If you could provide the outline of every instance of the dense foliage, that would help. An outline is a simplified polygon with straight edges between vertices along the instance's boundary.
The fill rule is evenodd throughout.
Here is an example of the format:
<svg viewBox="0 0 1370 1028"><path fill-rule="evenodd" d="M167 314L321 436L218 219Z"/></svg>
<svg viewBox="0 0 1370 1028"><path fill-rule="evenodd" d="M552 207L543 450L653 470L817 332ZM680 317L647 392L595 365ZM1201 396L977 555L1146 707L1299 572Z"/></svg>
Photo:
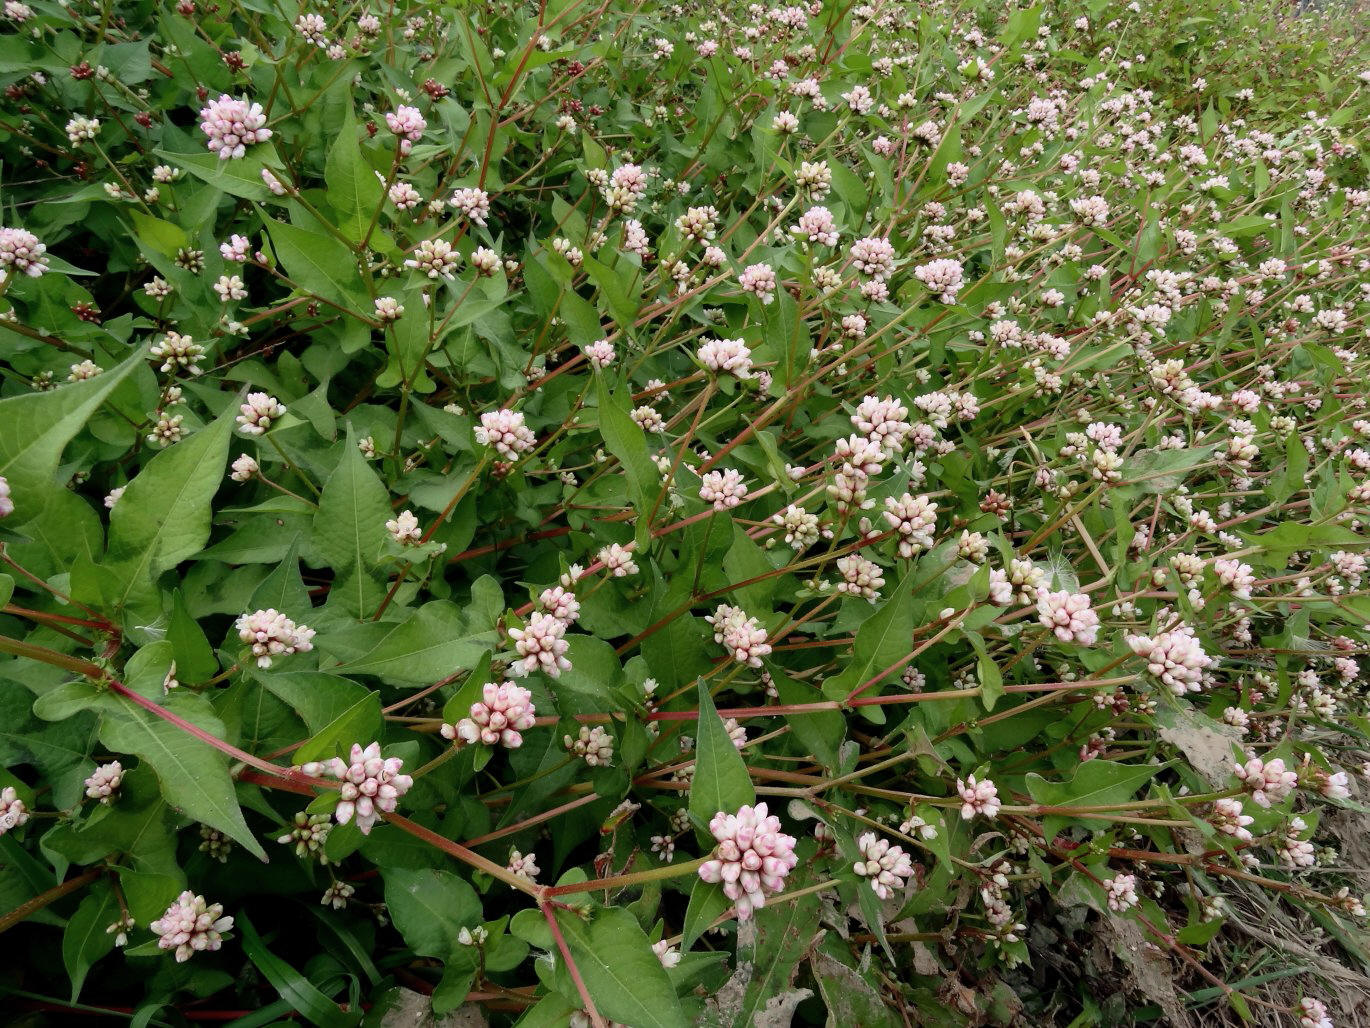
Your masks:
<svg viewBox="0 0 1370 1028"><path fill-rule="evenodd" d="M78 1010L144 1024L403 1023L460 1012L463 1024L584 1025L1363 1023L1370 1014L1367 655L1370 644L1370 173L1364 12L1221 0L699 5L589 3L300 5L252 0L6 0L0 41L0 926L6 1018L66 1025Z"/></svg>

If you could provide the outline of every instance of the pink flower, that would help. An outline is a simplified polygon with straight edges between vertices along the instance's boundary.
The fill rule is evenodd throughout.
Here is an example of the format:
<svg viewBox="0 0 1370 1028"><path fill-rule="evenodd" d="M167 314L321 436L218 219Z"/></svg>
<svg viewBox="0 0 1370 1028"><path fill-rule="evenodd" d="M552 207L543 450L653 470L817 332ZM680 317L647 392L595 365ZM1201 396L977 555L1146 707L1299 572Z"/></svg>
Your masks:
<svg viewBox="0 0 1370 1028"><path fill-rule="evenodd" d="M479 445L493 446L506 460L516 460L519 454L532 450L536 443L535 435L524 425L524 415L520 412L503 409L481 414L481 424L472 431Z"/></svg>
<svg viewBox="0 0 1370 1028"><path fill-rule="evenodd" d="M697 358L705 367L716 374L730 373L739 379L744 380L751 378L751 352L742 339L711 339L705 341L697 350Z"/></svg>
<svg viewBox="0 0 1370 1028"><path fill-rule="evenodd" d="M26 230L18 228L0 228L0 266L17 268L29 277L40 277L47 269L46 247L36 236Z"/></svg>
<svg viewBox="0 0 1370 1028"><path fill-rule="evenodd" d="M249 644L259 667L270 668L275 657L311 651L315 631L303 625L298 625L285 615L273 609L264 609L238 617L235 627L242 642Z"/></svg>
<svg viewBox="0 0 1370 1028"><path fill-rule="evenodd" d="M931 548L936 540L934 535L937 504L924 496L915 497L905 492L900 498L886 498L885 503L884 519L898 534L898 554L906 560L922 550Z"/></svg>
<svg viewBox="0 0 1370 1028"><path fill-rule="evenodd" d="M790 230L791 234L800 240L830 246L836 246L839 236L833 217L829 209L823 206L813 206L801 215L797 222Z"/></svg>
<svg viewBox="0 0 1370 1028"><path fill-rule="evenodd" d="M245 236L233 234L228 241L220 244L220 254L226 260L241 263L246 261L251 249L250 240Z"/></svg>
<svg viewBox="0 0 1370 1028"><path fill-rule="evenodd" d="M754 264L747 267L739 276L739 283L744 292L749 292L755 294L763 305L769 305L773 300L777 286L776 275L773 269L763 264Z"/></svg>
<svg viewBox="0 0 1370 1028"><path fill-rule="evenodd" d="M709 471L702 477L699 495L702 500L712 504L714 511L722 511L736 507L741 503L747 492L747 486L740 472L730 468L722 471Z"/></svg>
<svg viewBox="0 0 1370 1028"><path fill-rule="evenodd" d="M448 203L457 209L470 221L482 227L486 226L486 220L490 212L490 204L489 195L482 189L471 187L457 189Z"/></svg>
<svg viewBox="0 0 1370 1028"><path fill-rule="evenodd" d="M426 121L419 110L415 107L402 105L385 115L387 126L391 132L400 138L400 151L408 155L412 148L412 144L420 139L426 128Z"/></svg>
<svg viewBox="0 0 1370 1028"><path fill-rule="evenodd" d="M870 394L863 398L850 418L854 427L872 441L878 443L884 451L892 455L903 451L905 440L911 429L908 419L909 412L906 406L893 396L880 398Z"/></svg>
<svg viewBox="0 0 1370 1028"><path fill-rule="evenodd" d="M1057 638L1064 642L1076 641L1085 646L1093 645L1097 639L1099 618L1090 605L1089 597L1081 592L1073 594L1063 590L1054 592L1039 587L1037 595L1037 608L1041 624L1053 631Z"/></svg>
<svg viewBox="0 0 1370 1028"><path fill-rule="evenodd" d="M324 762L313 762L303 765L300 770L313 778L326 774L341 781L340 800L333 815L339 824L346 824L355 818L358 829L368 835L379 818L379 813L390 813L396 809L398 799L414 785L412 777L401 773L404 762L399 758L382 758L379 742L373 742L364 748L359 744L352 744L349 762L336 757Z"/></svg>
<svg viewBox="0 0 1370 1028"><path fill-rule="evenodd" d="M24 825L29 819L29 813L26 804L18 797L16 789L11 786L6 786L0 793L0 836L17 827Z"/></svg>
<svg viewBox="0 0 1370 1028"><path fill-rule="evenodd" d="M236 99L224 94L200 110L201 128L208 138L207 149L217 153L221 160L236 159L244 157L246 146L267 140L274 133L266 127L266 117L260 104L256 103L249 104L246 99Z"/></svg>
<svg viewBox="0 0 1370 1028"><path fill-rule="evenodd" d="M848 253L853 265L859 272L878 280L885 280L892 273L895 256L895 252L888 239L877 237L865 237L855 242Z"/></svg>
<svg viewBox="0 0 1370 1028"><path fill-rule="evenodd" d="M1246 826L1252 823L1254 818L1243 813L1243 803L1235 798L1224 797L1214 801L1214 810L1210 818L1211 822L1218 831L1230 836L1239 842L1251 842L1253 837Z"/></svg>
<svg viewBox="0 0 1370 1028"><path fill-rule="evenodd" d="M762 658L770 654L772 648L767 642L768 634L755 618L748 616L742 609L721 603L713 614L705 617L705 621L714 627L714 641L724 646L736 662L755 668L762 666Z"/></svg>
<svg viewBox="0 0 1370 1028"><path fill-rule="evenodd" d="M1136 876L1129 874L1121 874L1103 881L1103 885L1110 910L1120 913L1129 909L1138 903L1138 897L1136 891Z"/></svg>
<svg viewBox="0 0 1370 1028"><path fill-rule="evenodd" d="M885 583L881 568L869 559L857 554L849 554L836 560L836 566L843 579L837 586L838 591L862 597L873 603L879 598L879 592Z"/></svg>
<svg viewBox="0 0 1370 1028"><path fill-rule="evenodd" d="M561 671L571 669L571 663L565 656L570 644L564 639L567 624L556 617L540 612L533 612L524 629L510 629L509 634L521 659L511 670L524 674L541 670L553 678L559 678Z"/></svg>
<svg viewBox="0 0 1370 1028"><path fill-rule="evenodd" d="M1253 757L1244 764L1234 764L1235 774L1252 795L1252 800L1266 809L1289 795L1297 785L1297 773L1287 769L1282 758L1275 758L1267 763Z"/></svg>
<svg viewBox="0 0 1370 1028"><path fill-rule="evenodd" d="M1333 1023L1323 1002L1315 998L1309 997L1302 997L1295 1011L1299 1016L1298 1028L1334 1028Z"/></svg>
<svg viewBox="0 0 1370 1028"><path fill-rule="evenodd" d="M99 766L84 782L87 797L97 799L102 803L108 804L122 782L123 769L119 761L113 761Z"/></svg>
<svg viewBox="0 0 1370 1028"><path fill-rule="evenodd" d="M240 413L236 419L243 434L258 436L262 435L270 428L271 424L285 415L288 408L266 392L252 392L247 395L245 402L240 405Z"/></svg>
<svg viewBox="0 0 1370 1028"><path fill-rule="evenodd" d="M913 865L910 857L902 848L870 831L862 835L857 842L863 858L853 864L853 871L859 876L868 879L872 889L880 900L888 899L896 890L902 889L905 883L913 874Z"/></svg>
<svg viewBox="0 0 1370 1028"><path fill-rule="evenodd" d="M181 893L160 918L148 926L158 937L159 949L174 950L177 963L187 961L195 952L219 950L222 945L222 934L233 927L234 917L223 915L222 904L207 905L204 897L187 890Z"/></svg>
<svg viewBox="0 0 1370 1028"><path fill-rule="evenodd" d="M961 264L953 259L941 258L924 265L916 266L914 270L915 277L931 291L938 294L941 302L949 304L955 302L957 293L963 284L963 269Z"/></svg>
<svg viewBox="0 0 1370 1028"><path fill-rule="evenodd" d="M591 366L597 370L601 369L613 363L616 355L614 346L605 338L585 347L584 352Z"/></svg>
<svg viewBox="0 0 1370 1028"><path fill-rule="evenodd" d="M961 812L963 819L970 820L977 814L982 814L987 817L995 817L1001 805L995 784L989 778L978 782L973 774L964 781L957 779L956 788L963 802Z"/></svg>
<svg viewBox="0 0 1370 1028"><path fill-rule="evenodd" d="M559 585L545 590L539 595L538 604L544 612L569 625L576 621L580 612L580 604L573 592Z"/></svg>
<svg viewBox="0 0 1370 1028"><path fill-rule="evenodd" d="M597 556L600 562L604 564L606 570L615 578L627 577L638 573L639 568L633 558L631 550L616 543L612 543L600 550Z"/></svg>
<svg viewBox="0 0 1370 1028"><path fill-rule="evenodd" d="M1125 637L1131 650L1146 660L1148 672L1162 681L1177 695L1199 691L1204 670L1214 663L1214 659L1205 653L1190 627L1186 625L1181 626L1153 637L1130 635Z"/></svg>
<svg viewBox="0 0 1370 1028"><path fill-rule="evenodd" d="M1234 559L1220 558L1214 562L1214 571L1221 583L1232 590L1234 596L1243 599L1250 599L1255 580L1255 576L1251 566Z"/></svg>
<svg viewBox="0 0 1370 1028"><path fill-rule="evenodd" d="M444 738L468 744L481 743L488 746L499 744L512 749L522 745L522 733L535 725L535 707L528 689L509 683L498 684L487 683L482 690L483 699L471 704L468 717L455 725L443 724L440 731Z"/></svg>
<svg viewBox="0 0 1370 1028"><path fill-rule="evenodd" d="M739 920L746 920L765 903L767 893L778 893L783 889L785 878L798 862L794 849L797 839L781 832L779 819L769 813L765 802L753 806L743 805L735 815L718 811L711 820L709 828L718 844L713 857L699 868L699 877L707 883L722 883L724 894L734 902Z"/></svg>

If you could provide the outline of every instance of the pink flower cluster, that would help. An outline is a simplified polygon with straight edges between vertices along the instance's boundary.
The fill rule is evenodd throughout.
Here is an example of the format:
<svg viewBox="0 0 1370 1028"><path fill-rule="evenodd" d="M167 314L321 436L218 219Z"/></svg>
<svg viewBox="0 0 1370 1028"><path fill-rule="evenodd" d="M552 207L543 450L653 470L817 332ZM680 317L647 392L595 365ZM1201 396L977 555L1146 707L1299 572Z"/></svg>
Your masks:
<svg viewBox="0 0 1370 1028"><path fill-rule="evenodd" d="M537 443L533 432L525 426L523 413L515 411L502 409L481 414L481 424L472 431L478 444L493 446L501 456L508 460L516 460L519 454L532 450Z"/></svg>
<svg viewBox="0 0 1370 1028"><path fill-rule="evenodd" d="M744 380L751 378L751 352L742 339L708 339L697 350L697 358L706 368L716 374L730 373L739 379Z"/></svg>
<svg viewBox="0 0 1370 1028"><path fill-rule="evenodd" d="M391 132L400 138L400 151L407 155L412 149L412 145L420 139L427 125L426 121L417 108L402 105L385 115L387 126Z"/></svg>
<svg viewBox="0 0 1370 1028"><path fill-rule="evenodd" d="M888 278L894 267L895 251L888 239L880 237L866 237L856 241L850 249L849 253L853 266L860 272L874 279L881 280Z"/></svg>
<svg viewBox="0 0 1370 1028"><path fill-rule="evenodd" d="M306 763L300 770L307 775L318 777L326 774L341 781L340 793L341 799L333 813L338 824L346 824L355 818L358 829L364 834L369 834L379 818L379 813L390 813L396 809L398 800L413 786L413 778L402 773L403 761L398 757L382 758L379 742L373 742L364 748L359 744L352 745L348 762L337 756L327 761Z"/></svg>
<svg viewBox="0 0 1370 1028"><path fill-rule="evenodd" d="M264 668L270 667L275 657L311 651L315 631L303 625L298 625L288 617L272 608L241 615L234 624L241 640L250 645L259 667Z"/></svg>
<svg viewBox="0 0 1370 1028"><path fill-rule="evenodd" d="M34 235L25 229L0 227L0 266L17 269L30 277L39 277L48 269L45 245Z"/></svg>
<svg viewBox="0 0 1370 1028"><path fill-rule="evenodd" d="M738 506L747 493L747 486L740 472L732 468L721 471L709 471L701 478L700 498L706 502L711 503L715 511L724 511Z"/></svg>
<svg viewBox="0 0 1370 1028"><path fill-rule="evenodd" d="M571 668L571 662L565 656L570 644L564 639L567 623L552 615L534 611L523 629L510 629L509 635L521 660L509 669L516 674L526 674L541 670L554 679L559 677L561 672Z"/></svg>
<svg viewBox="0 0 1370 1028"><path fill-rule="evenodd" d="M857 406L850 418L852 425L870 440L876 443L887 453L893 455L902 452L911 429L908 419L909 411L903 403L893 396L881 397L867 394Z"/></svg>
<svg viewBox="0 0 1370 1028"><path fill-rule="evenodd" d="M963 819L970 820L977 814L982 814L987 817L995 817L1001 805L995 784L989 778L978 781L973 773L964 781L957 779L956 788L962 800L961 814Z"/></svg>
<svg viewBox="0 0 1370 1028"><path fill-rule="evenodd" d="M224 94L200 110L201 128L208 138L207 148L216 153L221 160L236 159L244 157L246 146L267 140L274 133L266 127L266 117L260 104L256 103L249 104L246 99L236 99Z"/></svg>
<svg viewBox="0 0 1370 1028"><path fill-rule="evenodd" d="M1282 758L1275 758L1267 762L1253 756L1243 764L1234 764L1234 770L1237 777L1251 794L1253 801L1266 809L1273 803L1277 803L1293 792L1297 784L1298 777L1296 772L1287 768Z"/></svg>
<svg viewBox="0 0 1370 1028"><path fill-rule="evenodd" d="M483 687L481 700L471 704L468 718L463 719L455 725L443 724L440 731L444 738L466 744L481 743L488 746L499 744L512 749L522 745L522 732L534 726L536 709L528 689L509 683L498 684L488 683Z"/></svg>
<svg viewBox="0 0 1370 1028"><path fill-rule="evenodd" d="M245 402L240 405L240 413L236 419L243 434L258 436L262 435L270 428L271 424L285 415L287 408L272 396L264 392L252 392L247 395Z"/></svg>
<svg viewBox="0 0 1370 1028"><path fill-rule="evenodd" d="M762 658L770 654L772 648L767 642L768 634L754 617L750 617L740 608L721 603L712 615L707 615L704 620L714 627L714 641L724 646L735 661L754 668L762 666Z"/></svg>
<svg viewBox="0 0 1370 1028"><path fill-rule="evenodd" d="M149 926L152 932L157 935L159 949L174 950L176 962L185 962L196 952L219 950L222 945L222 935L233 927L234 917L223 915L222 904L208 905L203 897L187 890L179 895L158 920L153 921Z"/></svg>
<svg viewBox="0 0 1370 1028"><path fill-rule="evenodd" d="M858 847L862 854L862 859L854 863L853 870L858 876L868 879L872 889L880 900L887 899L913 875L913 865L910 857L902 848L870 831L862 835L858 841Z"/></svg>
<svg viewBox="0 0 1370 1028"><path fill-rule="evenodd" d="M790 231L793 236L802 241L830 246L836 245L839 237L831 211L827 207L813 206L803 213Z"/></svg>
<svg viewBox="0 0 1370 1028"><path fill-rule="evenodd" d="M1129 874L1120 874L1114 877L1104 880L1103 884L1109 909L1120 914L1137 905L1138 897L1136 890L1136 876Z"/></svg>
<svg viewBox="0 0 1370 1028"><path fill-rule="evenodd" d="M898 553L901 558L908 559L923 550L931 548L935 541L934 532L938 505L924 496L915 497L905 492L900 498L888 497L885 501L884 519L898 535Z"/></svg>
<svg viewBox="0 0 1370 1028"><path fill-rule="evenodd" d="M755 294L763 305L768 305L773 301L777 285L776 272L766 264L751 264L739 275L739 284L743 291Z"/></svg>
<svg viewBox="0 0 1370 1028"><path fill-rule="evenodd" d="M1247 826L1253 822L1254 818L1243 813L1243 805L1241 801L1231 797L1224 797L1214 801L1214 810L1209 820L1218 831L1230 836L1238 842L1251 842L1253 837Z"/></svg>
<svg viewBox="0 0 1370 1028"><path fill-rule="evenodd" d="M26 804L18 797L16 789L11 786L6 786L0 793L0 837L15 828L23 825L30 819Z"/></svg>
<svg viewBox="0 0 1370 1028"><path fill-rule="evenodd" d="M924 265L915 266L914 276L932 292L937 294L940 301L947 304L954 303L963 282L963 267L958 261L948 258L941 258Z"/></svg>
<svg viewBox="0 0 1370 1028"><path fill-rule="evenodd" d="M122 782L123 768L118 760L98 766L84 782L87 797L97 799L102 803L108 804Z"/></svg>
<svg viewBox="0 0 1370 1028"><path fill-rule="evenodd" d="M764 905L767 892L778 893L783 889L785 878L799 861L794 849L797 839L781 832L779 818L770 814L764 802L754 806L744 805L734 815L719 810L710 821L709 829L718 844L713 857L698 868L700 878L709 883L722 883L724 894L735 904L739 920L747 920Z"/></svg>
<svg viewBox="0 0 1370 1028"><path fill-rule="evenodd" d="M482 227L486 226L486 220L490 213L490 199L488 193L483 189L472 187L465 187L456 190L450 200L450 205L459 210L468 220Z"/></svg>
<svg viewBox="0 0 1370 1028"><path fill-rule="evenodd" d="M1133 652L1146 660L1148 672L1159 679L1177 695L1200 691L1203 671L1214 663L1214 658L1204 653L1201 645L1190 626L1181 624L1178 628L1161 633L1153 637L1138 635L1127 635L1126 640Z"/></svg>
<svg viewBox="0 0 1370 1028"><path fill-rule="evenodd" d="M1037 608L1041 624L1054 632L1057 638L1064 642L1074 641L1086 646L1092 645L1097 641L1099 618L1090 605L1089 597L1082 593L1070 593L1064 590L1052 592L1040 587L1037 594Z"/></svg>

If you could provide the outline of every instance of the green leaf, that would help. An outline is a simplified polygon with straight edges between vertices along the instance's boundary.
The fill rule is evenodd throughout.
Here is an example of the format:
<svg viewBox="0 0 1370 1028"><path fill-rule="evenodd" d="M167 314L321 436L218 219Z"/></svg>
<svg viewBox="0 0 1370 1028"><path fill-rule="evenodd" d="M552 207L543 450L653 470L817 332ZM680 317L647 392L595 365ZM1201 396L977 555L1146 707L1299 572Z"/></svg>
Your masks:
<svg viewBox="0 0 1370 1028"><path fill-rule="evenodd" d="M1210 458L1216 446L1208 445L1165 450L1147 449L1137 451L1128 460L1128 478L1129 488L1134 488L1144 494L1168 493L1182 483L1187 473Z"/></svg>
<svg viewBox="0 0 1370 1028"><path fill-rule="evenodd" d="M126 698L118 697L123 713L119 715L107 714L101 720L100 739L112 750L135 755L156 773L167 803L192 818L223 832L260 859L266 861L266 854L247 826L237 800L226 756L174 724L150 713ZM223 725L216 719L198 711L182 710L179 716L218 737L223 736Z"/></svg>
<svg viewBox="0 0 1370 1028"><path fill-rule="evenodd" d="M371 690L349 679L320 672L309 671L281 673L257 670L253 672L258 681L266 688L298 713L311 733L318 733L363 699L371 694Z"/></svg>
<svg viewBox="0 0 1370 1028"><path fill-rule="evenodd" d="M914 626L914 603L911 589L912 577L917 565L896 585L889 598L876 612L865 620L857 631L853 645L853 658L840 673L825 679L823 693L831 699L845 700L849 693L866 683L910 653ZM877 682L873 688L879 691Z"/></svg>
<svg viewBox="0 0 1370 1028"><path fill-rule="evenodd" d="M160 603L153 588L155 578L203 548L210 534L211 502L223 479L233 421L232 409L189 438L156 454L127 485L120 503L111 511L107 565L120 583L112 599L117 607L153 605L160 614Z"/></svg>
<svg viewBox="0 0 1370 1028"><path fill-rule="evenodd" d="M194 684L206 682L218 672L219 666L211 646L203 631L187 610L181 591L177 589L173 594L173 607L167 635L175 656L177 677L180 681Z"/></svg>
<svg viewBox="0 0 1370 1028"><path fill-rule="evenodd" d="M982 636L977 632L968 631L963 633L977 654L977 675L981 691L980 697L987 711L993 710L996 703L1004 695L1002 674L997 664L989 654Z"/></svg>
<svg viewBox="0 0 1370 1028"><path fill-rule="evenodd" d="M213 152L180 153L159 149L154 152L174 166L182 168L195 177L228 194L249 200L262 201L270 199L273 195L263 181L261 172L269 155L274 161L274 151L268 145L255 147L245 158L236 160L221 160ZM285 182L284 172L277 175Z"/></svg>
<svg viewBox="0 0 1370 1028"><path fill-rule="evenodd" d="M840 711L831 710L802 714L787 714L786 722L802 746L816 758L827 770L836 773L838 765L838 750L845 736L846 722ZM818 689L792 678L776 665L770 663L768 670L777 688L780 702L787 705L803 704L823 701L825 697Z"/></svg>
<svg viewBox="0 0 1370 1028"><path fill-rule="evenodd" d="M97 961L115 948L115 935L105 930L122 916L112 888L104 883L97 883L91 888L69 920L63 933L62 944L63 961L72 983L71 1002L76 1002L89 969Z"/></svg>
<svg viewBox="0 0 1370 1028"><path fill-rule="evenodd" d="M1129 765L1098 759L1081 764L1072 778L1065 782L1050 782L1034 772L1026 775L1026 789L1036 803L1049 806L1104 807L1128 802L1137 791L1156 776L1164 765ZM1048 815L1044 822L1045 837L1050 840L1066 825L1076 822L1097 828L1100 823L1074 820L1064 815Z"/></svg>
<svg viewBox="0 0 1370 1028"><path fill-rule="evenodd" d="M15 510L5 520L5 529L16 528L40 516L53 495L62 490L55 479L63 450L110 394L145 358L141 349L124 362L90 379L48 391L21 394L0 399L0 476L8 481Z"/></svg>
<svg viewBox="0 0 1370 1028"><path fill-rule="evenodd" d="M362 1015L360 1011L345 1012L324 994L305 976L269 950L246 915L241 913L236 917L236 926L241 930L243 952L290 1006L313 1024L328 1028L359 1023Z"/></svg>
<svg viewBox="0 0 1370 1028"><path fill-rule="evenodd" d="M817 952L812 959L812 968L823 999L828 1008L829 1023L839 1025L859 1025L863 1028L894 1028L901 1023L876 985L855 968L843 963L824 952ZM873 968L865 973L875 975Z"/></svg>
<svg viewBox="0 0 1370 1028"><path fill-rule="evenodd" d="M173 258L180 249L186 248L190 243L185 231L177 225L159 218L131 209L129 215L133 222L137 238L150 252Z"/></svg>
<svg viewBox="0 0 1370 1028"><path fill-rule="evenodd" d="M299 570L298 548L299 544L297 540L292 542L286 554L274 569L253 592L248 608L253 610L274 609L286 614L298 622L307 620L313 606Z"/></svg>
<svg viewBox="0 0 1370 1028"><path fill-rule="evenodd" d="M457 941L460 930L473 928L481 922L481 903L474 890L465 880L450 872L434 869L382 868L386 904L395 925L407 944L416 954L447 960L456 952L468 950Z"/></svg>
<svg viewBox="0 0 1370 1028"><path fill-rule="evenodd" d="M333 568L335 577L328 602L340 604L346 612L358 617L369 616L381 599L381 590L373 571L386 536L385 523L392 515L387 491L360 453L349 429L339 462L325 484L313 522L312 545L318 558Z"/></svg>
<svg viewBox="0 0 1370 1028"><path fill-rule="evenodd" d="M755 790L741 755L735 747L713 702L706 683L701 679L698 686L698 700L699 708L695 771L689 794L689 810L696 825L702 829L718 811L734 813L742 806L755 803Z"/></svg>
<svg viewBox="0 0 1370 1028"><path fill-rule="evenodd" d="M651 459L644 431L632 419L627 409L612 396L602 372L596 375L600 430L607 449L619 462L628 481L629 491L640 517L646 517L653 507L660 488L660 475Z"/></svg>
<svg viewBox="0 0 1370 1028"><path fill-rule="evenodd" d="M344 121L326 159L324 175L328 203L340 217L338 227L348 238L360 243L382 201L383 183L362 157L352 105L345 106Z"/></svg>
<svg viewBox="0 0 1370 1028"><path fill-rule="evenodd" d="M305 291L348 310L357 311L364 308L363 298L360 294L356 255L334 236L275 220L263 215L262 219L276 252L289 278Z"/></svg>
<svg viewBox="0 0 1370 1028"><path fill-rule="evenodd" d="M294 763L299 764L341 756L346 756L353 744L359 743L364 746L378 737L383 723L379 693L369 692L330 723L295 752L292 757Z"/></svg>
<svg viewBox="0 0 1370 1028"><path fill-rule="evenodd" d="M769 1001L790 987L805 953L812 944L816 930L819 901L817 894L809 894L798 899L769 905L756 912L754 942L749 955L753 970L744 994L741 1007L729 1023L739 1028L752 1025Z"/></svg>
<svg viewBox="0 0 1370 1028"><path fill-rule="evenodd" d="M1010 15L1006 26L1001 34L1001 43L1005 49L1011 48L1022 42L1035 33L1042 16L1042 8L1040 4L1016 11Z"/></svg>
<svg viewBox="0 0 1370 1028"><path fill-rule="evenodd" d="M493 631L470 625L457 606L449 601L433 601L423 606L407 620L399 623L368 625L354 634L369 647L361 654L338 668L349 674L371 674L396 683L430 683L473 665L494 641Z"/></svg>
<svg viewBox="0 0 1370 1028"><path fill-rule="evenodd" d="M554 916L577 968L598 1010L605 1018L639 1028L669 1028L688 1024L674 989L642 928L629 911L621 908L598 908L584 918L570 910L556 909Z"/></svg>
<svg viewBox="0 0 1370 1028"><path fill-rule="evenodd" d="M732 904L724 894L720 883L710 883L696 877L691 890L683 925L681 947L682 952L688 951L710 926L730 908Z"/></svg>

